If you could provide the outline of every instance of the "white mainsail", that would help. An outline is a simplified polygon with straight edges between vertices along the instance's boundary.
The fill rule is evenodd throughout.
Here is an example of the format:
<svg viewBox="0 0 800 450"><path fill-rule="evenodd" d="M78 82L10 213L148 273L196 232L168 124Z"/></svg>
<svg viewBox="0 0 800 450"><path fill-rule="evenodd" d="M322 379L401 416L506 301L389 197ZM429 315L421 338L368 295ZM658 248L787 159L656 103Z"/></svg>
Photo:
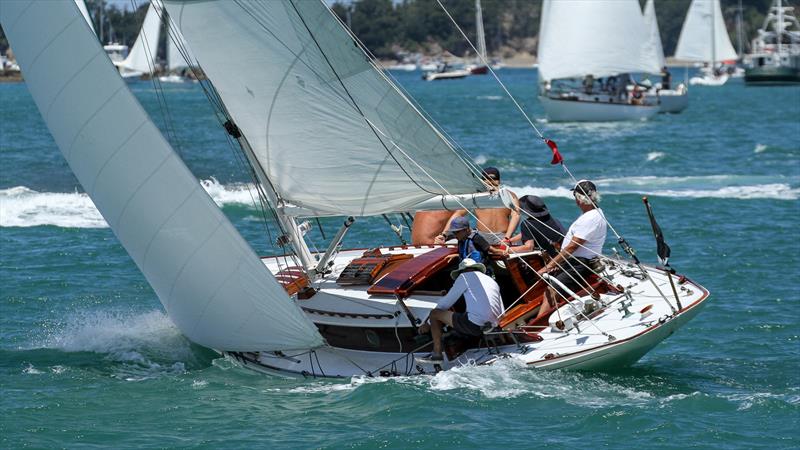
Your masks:
<svg viewBox="0 0 800 450"><path fill-rule="evenodd" d="M688 10L679 38L674 57L684 61L710 62L715 63L720 61L735 60L737 56L727 32L719 0L693 0Z"/></svg>
<svg viewBox="0 0 800 450"><path fill-rule="evenodd" d="M647 32L638 0L577 0L567 1L545 0L543 5L538 50L540 81L564 78L576 78L591 74L597 78L624 73L659 73L661 67L645 55L642 44Z"/></svg>
<svg viewBox="0 0 800 450"><path fill-rule="evenodd" d="M644 54L653 60L649 64L660 67L665 67L666 63L655 10L654 4L654 0L647 0L644 11L644 20L647 34L644 43Z"/></svg>
<svg viewBox="0 0 800 450"><path fill-rule="evenodd" d="M322 345L322 339L315 327L281 287L186 167L125 85L73 2L3 0L0 21L24 72L26 84L52 135L74 173L120 241L154 289L170 317L188 338L199 344L222 350L243 351L306 349Z"/></svg>
<svg viewBox="0 0 800 450"><path fill-rule="evenodd" d="M486 190L479 178L436 130L370 60L322 1L266 0L243 2L166 0L165 4L173 22L178 25L197 60L223 100L233 120L245 136L274 189L284 201L323 214L364 216L406 210L416 204L443 194L468 194Z"/></svg>
<svg viewBox="0 0 800 450"><path fill-rule="evenodd" d="M480 0L476 0L476 39L478 47L479 60L480 62L487 61L488 63L484 28L483 24L482 9Z"/></svg>
<svg viewBox="0 0 800 450"><path fill-rule="evenodd" d="M137 71L145 73L150 73L154 71L160 34L161 19L155 3L149 5L139 35L134 43L128 56L122 63L122 66L132 71Z"/></svg>

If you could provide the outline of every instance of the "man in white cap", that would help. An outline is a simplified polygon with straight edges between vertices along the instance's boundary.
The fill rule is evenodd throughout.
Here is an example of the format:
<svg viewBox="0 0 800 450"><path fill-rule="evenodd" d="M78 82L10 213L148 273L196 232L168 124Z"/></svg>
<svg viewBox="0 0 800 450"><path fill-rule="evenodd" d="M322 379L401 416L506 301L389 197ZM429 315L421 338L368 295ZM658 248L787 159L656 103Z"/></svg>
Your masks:
<svg viewBox="0 0 800 450"><path fill-rule="evenodd" d="M537 271L540 275L553 271L557 271L555 278L571 290L576 291L586 286L586 280L591 273L592 260L600 255L606 238L607 230L607 224L604 215L597 205L601 198L594 183L588 180L580 180L572 190L577 205L583 213L569 228L562 243L560 251L542 268ZM551 312L556 303L557 297L569 295L559 288L560 295L555 292L556 286L551 288L545 293L547 301L542 304L537 319Z"/></svg>
<svg viewBox="0 0 800 450"><path fill-rule="evenodd" d="M493 327L497 326L499 317L502 313L503 307L499 286L492 278L485 274L486 267L470 258L464 258L456 270L451 272L451 277L455 279L453 287L439 301L436 308L431 311L429 318L430 324L423 324L419 329L420 335L431 331L433 342L433 350L430 355L422 360L428 362L439 362L443 361L442 348L442 329L445 324L466 336L481 336L483 327L489 322ZM448 311L462 295L466 304L466 313Z"/></svg>

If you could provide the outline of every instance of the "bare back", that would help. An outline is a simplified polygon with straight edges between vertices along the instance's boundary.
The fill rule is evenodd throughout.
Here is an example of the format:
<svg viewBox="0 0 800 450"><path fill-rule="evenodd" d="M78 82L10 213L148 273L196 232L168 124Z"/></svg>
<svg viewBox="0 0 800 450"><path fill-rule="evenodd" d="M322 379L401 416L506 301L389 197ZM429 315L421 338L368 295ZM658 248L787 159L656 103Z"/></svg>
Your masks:
<svg viewBox="0 0 800 450"><path fill-rule="evenodd" d="M477 230L482 232L505 233L508 228L510 223L511 209L507 208L492 208L490 209L476 209L475 214L477 218Z"/></svg>
<svg viewBox="0 0 800 450"><path fill-rule="evenodd" d="M451 216L453 212L445 210L438 210L434 211L420 211L415 214L411 234L412 245L428 245L433 244L436 237L441 233Z"/></svg>

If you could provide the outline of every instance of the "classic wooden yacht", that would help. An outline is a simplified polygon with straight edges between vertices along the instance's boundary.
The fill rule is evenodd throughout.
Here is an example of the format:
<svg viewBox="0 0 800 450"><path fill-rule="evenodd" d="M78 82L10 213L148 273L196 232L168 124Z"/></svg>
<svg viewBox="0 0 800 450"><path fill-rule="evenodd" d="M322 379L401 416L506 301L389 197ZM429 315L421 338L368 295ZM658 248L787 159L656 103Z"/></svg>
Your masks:
<svg viewBox="0 0 800 450"><path fill-rule="evenodd" d="M558 280L533 273L544 261L542 253L517 254L491 261L507 307L497 328L486 328L480 337L468 340L451 334L446 341L446 360L433 365L416 359L432 345L415 331L453 281L450 276L456 250L451 246L400 246L342 250L342 243L355 218L427 210L503 207L512 204L507 190L489 190L475 164L445 137L367 55L365 49L322 1L266 0L249 2L170 0L163 2L207 78L201 82L233 147L243 155L243 164L253 175L255 194L265 214L273 214L284 255L259 258L213 201L128 89L73 2L37 2L6 0L0 10L0 22L15 50L32 96L69 166L153 289L173 322L190 341L217 350L253 370L302 376L387 376L430 373L465 364L490 364L510 358L529 368L615 369L632 363L695 316L708 297L708 291L689 279L665 269L643 265L621 238L621 245L630 257L598 255L580 292L567 291L554 313L536 321L545 287L559 284ZM345 217L324 251L310 251L303 233L313 232L300 220L310 217Z"/></svg>

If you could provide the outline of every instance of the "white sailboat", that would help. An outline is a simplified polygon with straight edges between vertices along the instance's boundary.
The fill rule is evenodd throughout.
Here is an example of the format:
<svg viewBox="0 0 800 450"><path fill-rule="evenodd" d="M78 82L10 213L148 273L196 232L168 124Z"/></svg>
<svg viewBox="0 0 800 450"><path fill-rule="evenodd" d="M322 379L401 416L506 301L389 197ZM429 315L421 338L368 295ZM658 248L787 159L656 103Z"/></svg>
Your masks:
<svg viewBox="0 0 800 450"><path fill-rule="evenodd" d="M183 83L193 81L188 77L181 73L189 69L189 65L186 60L191 60L188 45L179 30L171 24L169 18L165 15L165 19L167 33L166 60L166 68L165 66L166 75L159 76L159 81L163 83Z"/></svg>
<svg viewBox="0 0 800 450"><path fill-rule="evenodd" d="M142 76L152 74L155 69L158 44L160 36L161 18L158 10L159 6L155 3L151 3L148 7L141 29L137 38L126 57L122 60L113 61L119 72L123 78L131 81L140 79Z"/></svg>
<svg viewBox="0 0 800 450"><path fill-rule="evenodd" d="M486 47L486 43L483 22L482 9L480 0L475 0L476 16L476 36L477 50L478 54L476 60L472 64L468 64L465 69L470 71L470 73L474 75L479 74L488 74L488 67L485 63L489 61Z"/></svg>
<svg viewBox="0 0 800 450"><path fill-rule="evenodd" d="M644 20L647 31L647 37L644 42L646 55L653 59L651 64L662 68L662 70L668 70L666 64L654 4L654 0L647 0L644 11ZM661 83L657 83L648 94L658 98L660 106L660 112L665 113L678 113L684 110L688 105L688 88L684 83L680 83L673 88L671 85L665 86Z"/></svg>
<svg viewBox="0 0 800 450"><path fill-rule="evenodd" d="M674 57L679 60L689 62L699 62L704 63L700 76L692 77L689 81L691 85L718 86L724 85L730 77L727 68L723 67L723 62L736 62L737 56L727 32L719 0L692 0L683 25L679 38Z"/></svg>
<svg viewBox="0 0 800 450"><path fill-rule="evenodd" d="M254 171L260 195L267 197L295 257L258 258L173 150L108 61L73 4L7 0L0 11L0 21L19 58L31 94L55 140L81 184L153 288L176 326L193 342L218 350L254 370L313 376L387 376L429 373L464 364L490 364L511 358L531 368L608 368L631 364L697 314L709 294L704 288L682 276L674 283L666 271L617 257L604 257L586 292L572 293L550 317L532 324L530 318L541 304L543 286L521 276L503 287L520 293L519 302L504 313L500 328L472 341L450 341L441 365L414 360L431 345L415 341L416 327L452 283L449 274L456 249L450 246L399 246L362 250L340 250L341 241L354 219L348 218L325 252L310 253L296 219L317 216L366 216L423 209L497 207L510 203L508 195L488 193L478 173L367 56L324 3L268 0L247 3L167 0L166 5L223 104L226 131L236 139ZM500 260L508 271L519 273L544 261L539 251Z"/></svg>
<svg viewBox="0 0 800 450"><path fill-rule="evenodd" d="M549 121L611 121L647 119L659 112L659 105L643 96L644 90L632 83L629 73L659 73L661 67L645 54L643 43L646 33L641 9L637 0L624 0L577 2L545 0L543 4L538 48L540 93L539 98Z"/></svg>

